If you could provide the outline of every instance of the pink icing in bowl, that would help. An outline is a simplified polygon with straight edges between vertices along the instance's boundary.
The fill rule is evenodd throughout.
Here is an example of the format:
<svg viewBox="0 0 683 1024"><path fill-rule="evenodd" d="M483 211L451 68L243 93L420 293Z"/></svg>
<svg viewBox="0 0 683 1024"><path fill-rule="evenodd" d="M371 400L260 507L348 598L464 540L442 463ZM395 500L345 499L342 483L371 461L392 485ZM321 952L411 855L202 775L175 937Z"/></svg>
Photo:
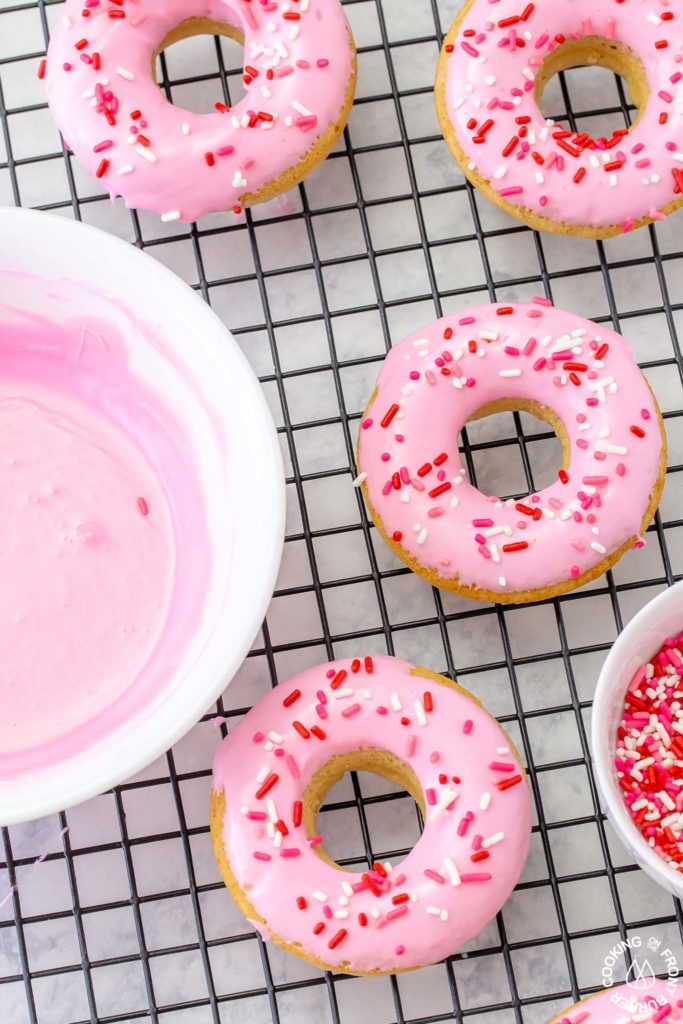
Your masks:
<svg viewBox="0 0 683 1024"><path fill-rule="evenodd" d="M0 208L0 566L0 642L5 653L0 674L0 825L28 819L77 803L132 775L178 740L213 703L239 666L260 626L276 579L284 533L284 479L277 438L258 383L232 336L196 294L151 258L95 229L45 214Z"/></svg>

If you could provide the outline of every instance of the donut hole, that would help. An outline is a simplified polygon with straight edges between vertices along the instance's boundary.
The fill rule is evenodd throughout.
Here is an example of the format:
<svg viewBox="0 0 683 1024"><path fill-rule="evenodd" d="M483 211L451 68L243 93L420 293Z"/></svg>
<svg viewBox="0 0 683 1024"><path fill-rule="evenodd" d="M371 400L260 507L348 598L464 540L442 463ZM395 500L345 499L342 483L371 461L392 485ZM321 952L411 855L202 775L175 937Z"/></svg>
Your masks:
<svg viewBox="0 0 683 1024"><path fill-rule="evenodd" d="M234 26L207 18L191 18L184 21L164 37L154 55L152 65L153 78L167 98L177 106L197 114L215 113L217 103L235 105L246 93L243 79L244 43L243 32Z"/></svg>
<svg viewBox="0 0 683 1024"><path fill-rule="evenodd" d="M420 784L412 768L391 753L376 748L369 748L338 755L330 759L317 771L304 793L303 823L308 837L321 836L323 843L313 847L320 858L342 870L363 873L376 860L390 859L393 867L399 864L407 855L419 836L424 810L424 798Z"/></svg>
<svg viewBox="0 0 683 1024"><path fill-rule="evenodd" d="M474 474L471 482L484 494L504 499L513 497L518 499L541 490L555 481L559 470L568 466L570 450L566 429L562 420L554 410L532 401L500 399L482 406L467 423L458 440L463 464L468 465L466 456L470 455Z"/></svg>
<svg viewBox="0 0 683 1024"><path fill-rule="evenodd" d="M576 40L570 39L559 45L545 60L536 78L535 99L544 116L563 123L579 132L586 132L593 138L604 138L609 140L615 131L634 126L647 103L649 92L645 70L641 60L625 44L597 36L589 36ZM630 115L635 107L636 117ZM615 74L620 81L615 83Z"/></svg>

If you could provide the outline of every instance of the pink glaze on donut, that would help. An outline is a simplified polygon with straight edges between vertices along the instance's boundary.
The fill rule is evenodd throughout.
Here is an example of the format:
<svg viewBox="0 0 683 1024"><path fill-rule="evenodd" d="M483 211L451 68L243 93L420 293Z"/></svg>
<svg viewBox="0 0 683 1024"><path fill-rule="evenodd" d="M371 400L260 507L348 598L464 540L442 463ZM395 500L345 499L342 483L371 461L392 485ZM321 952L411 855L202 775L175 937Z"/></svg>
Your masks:
<svg viewBox="0 0 683 1024"><path fill-rule="evenodd" d="M446 317L401 342L389 352L378 377L377 394L362 423L359 441L360 480L388 535L424 567L445 579L499 593L535 590L580 576L638 533L659 475L662 443L656 404L626 341L613 331L539 301L530 305L489 305ZM553 410L565 424L572 462L551 486L521 501L486 496L468 482L456 442L462 427L485 405L503 399L531 400Z"/></svg>
<svg viewBox="0 0 683 1024"><path fill-rule="evenodd" d="M632 961L641 963L646 957L657 974L668 974L671 965L673 973L663 979L644 974L642 984L626 983L605 989L576 1004L567 1011L554 1018L553 1024L656 1024L665 1021L669 1024L682 1019L683 992L677 979L678 968L673 954L665 947L655 946L648 948L632 943L631 948ZM619 968L627 966L623 952L616 954L615 958ZM614 949L605 951L614 955Z"/></svg>
<svg viewBox="0 0 683 1024"><path fill-rule="evenodd" d="M683 23L679 11L663 2L621 4L612 0L574 0L570 3L542 0L527 4L522 0L477 0L464 17L447 64L445 107L459 143L477 171L506 199L539 215L570 225L620 226L628 232L640 218L661 219L660 211L680 197L683 190L683 139L681 89L683 78ZM536 102L534 84L545 58L563 41L595 36L617 40L630 49L643 64L650 93L646 106L633 130L598 141L545 119Z"/></svg>
<svg viewBox="0 0 683 1024"><path fill-rule="evenodd" d="M463 693L412 673L412 665L391 657L365 657L312 668L278 686L255 706L220 746L214 764L214 787L225 794L224 846L234 875L269 931L325 963L355 971L392 971L434 963L455 951L479 932L502 906L521 874L530 839L531 813L529 790L500 725ZM304 791L316 772L334 756L374 747L391 753L413 769L425 795L427 818L423 835L404 861L394 868L387 864L361 874L334 867L316 855L316 838L306 836L300 817Z"/></svg>
<svg viewBox="0 0 683 1024"><path fill-rule="evenodd" d="M122 195L128 207L156 211L167 221L192 221L208 212L226 210L241 202L242 195L255 193L294 166L341 115L354 66L351 38L339 0L259 0L124 0L115 7L104 0L83 6L82 0L67 0L53 33L44 74L51 111L65 139L86 169L114 195ZM215 113L198 115L168 103L152 79L152 57L168 33L190 18L207 18L231 26L244 35L246 96L231 109L219 102Z"/></svg>

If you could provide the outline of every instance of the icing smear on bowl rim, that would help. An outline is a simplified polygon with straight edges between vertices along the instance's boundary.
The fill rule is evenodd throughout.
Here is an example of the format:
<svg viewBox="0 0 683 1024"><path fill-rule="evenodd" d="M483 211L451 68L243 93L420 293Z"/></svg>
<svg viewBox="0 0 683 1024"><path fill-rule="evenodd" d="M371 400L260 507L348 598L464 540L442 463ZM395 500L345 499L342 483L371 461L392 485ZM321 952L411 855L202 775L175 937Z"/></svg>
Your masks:
<svg viewBox="0 0 683 1024"><path fill-rule="evenodd" d="M155 399L148 411L152 419L159 409L171 411L161 425L164 430L178 428L178 443L197 480L206 526L206 545L201 536L201 522L176 538L177 555L186 561L188 585L195 599L195 625L187 622L166 678L142 704L91 741L72 747L47 767L33 764L10 780L0 774L0 823L30 819L84 800L135 773L179 739L212 704L241 663L261 623L279 565L284 525L284 488L282 468L275 432L258 384L236 344L209 308L169 271L126 244L93 229L44 214L9 209L0 211L0 232L7 243L0 258L0 281L7 273L31 275L44 283L38 313L54 315L64 291L78 283L78 316L104 320L115 339L123 339L129 376ZM151 516L158 505L151 498L147 509Z"/></svg>

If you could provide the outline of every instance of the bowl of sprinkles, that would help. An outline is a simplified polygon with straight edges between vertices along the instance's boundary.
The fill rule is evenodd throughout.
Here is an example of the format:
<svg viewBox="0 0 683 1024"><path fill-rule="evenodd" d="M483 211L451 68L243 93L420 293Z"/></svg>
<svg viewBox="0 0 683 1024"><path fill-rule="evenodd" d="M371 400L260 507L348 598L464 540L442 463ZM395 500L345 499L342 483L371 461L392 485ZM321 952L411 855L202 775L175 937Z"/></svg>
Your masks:
<svg viewBox="0 0 683 1024"><path fill-rule="evenodd" d="M592 754L597 782L610 822L631 856L650 877L678 898L683 897L683 583L678 583L651 600L630 622L613 645L600 674L593 705L592 734Z"/></svg>

